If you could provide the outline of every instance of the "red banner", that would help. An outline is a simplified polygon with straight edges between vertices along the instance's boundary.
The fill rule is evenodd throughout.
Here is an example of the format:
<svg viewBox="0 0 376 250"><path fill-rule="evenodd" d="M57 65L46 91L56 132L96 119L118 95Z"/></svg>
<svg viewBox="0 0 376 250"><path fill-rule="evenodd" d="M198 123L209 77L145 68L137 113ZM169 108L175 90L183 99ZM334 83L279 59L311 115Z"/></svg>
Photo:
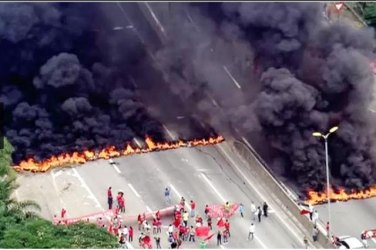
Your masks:
<svg viewBox="0 0 376 250"><path fill-rule="evenodd" d="M196 231L196 236L201 237L206 237L208 236L210 231L210 227L202 226L204 227L198 227L194 230Z"/></svg>
<svg viewBox="0 0 376 250"><path fill-rule="evenodd" d="M225 211L224 206L225 205L219 204L209 205L209 211L208 215L213 218L228 218L232 216L240 206L238 203L233 203L235 204L231 204L230 207L229 211Z"/></svg>

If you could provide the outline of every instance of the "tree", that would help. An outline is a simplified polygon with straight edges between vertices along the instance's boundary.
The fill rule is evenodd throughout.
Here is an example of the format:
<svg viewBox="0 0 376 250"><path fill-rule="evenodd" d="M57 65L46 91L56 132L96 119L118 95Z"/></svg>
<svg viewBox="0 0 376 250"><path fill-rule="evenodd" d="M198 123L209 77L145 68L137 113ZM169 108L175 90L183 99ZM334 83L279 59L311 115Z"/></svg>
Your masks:
<svg viewBox="0 0 376 250"><path fill-rule="evenodd" d="M34 212L40 208L39 205L32 201L17 201L10 196L17 187L16 182L16 173L10 166L13 148L8 141L4 138L4 148L0 150L0 248L114 248L118 246L116 237L110 234L105 230L97 228L94 224L80 223L68 226L60 225L53 225L51 222L41 218Z"/></svg>
<svg viewBox="0 0 376 250"><path fill-rule="evenodd" d="M354 3L354 10L364 19L367 24L373 27L376 27L376 3L374 2L356 2L358 3Z"/></svg>

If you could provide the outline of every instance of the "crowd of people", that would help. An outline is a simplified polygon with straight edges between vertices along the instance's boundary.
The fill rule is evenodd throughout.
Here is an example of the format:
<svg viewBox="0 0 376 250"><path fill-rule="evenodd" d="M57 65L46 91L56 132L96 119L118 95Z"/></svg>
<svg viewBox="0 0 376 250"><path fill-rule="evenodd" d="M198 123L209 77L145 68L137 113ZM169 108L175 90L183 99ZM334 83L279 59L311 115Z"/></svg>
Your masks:
<svg viewBox="0 0 376 250"><path fill-rule="evenodd" d="M196 204L192 199L187 205L185 198L181 197L179 204L175 206L173 219L166 228L166 232L167 240L166 244L170 249L180 248L184 242L199 242L201 248L205 248L208 241L212 236L216 235L217 245L227 244L231 235L229 218L219 217L221 218L212 218L209 205L205 205L203 212L204 218L196 211ZM112 189L110 186L107 191L108 209L116 209L116 215L110 221L108 230L119 237L119 241L120 247L127 248L127 242L133 242L134 230L132 226L127 227L122 220L121 213L125 213L125 202L123 192L118 192L115 207L113 199ZM138 241L140 248L152 248L152 243L154 239L156 249L162 248L161 238L162 234L162 219L160 211L157 211L149 221L144 213L137 216L137 227L139 234ZM261 222L263 216L268 218L268 206L265 201L261 206L256 206L253 201L250 206L251 218L251 224L249 228L248 240L253 240L255 235L256 221ZM211 235L203 235L197 236L197 229L206 227L215 233ZM164 191L165 201L168 205L172 203L171 192L167 186ZM240 204L238 210L242 218L244 218L245 209L243 204ZM231 203L227 202L223 206L224 212L228 213L231 207ZM216 228L214 232L213 219L216 219Z"/></svg>

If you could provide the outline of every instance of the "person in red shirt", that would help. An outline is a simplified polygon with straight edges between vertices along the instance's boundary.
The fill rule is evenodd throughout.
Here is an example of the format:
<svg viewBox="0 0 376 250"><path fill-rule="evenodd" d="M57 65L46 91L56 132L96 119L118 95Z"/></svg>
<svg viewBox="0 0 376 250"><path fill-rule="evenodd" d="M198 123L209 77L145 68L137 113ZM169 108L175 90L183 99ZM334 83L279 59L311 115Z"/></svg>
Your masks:
<svg viewBox="0 0 376 250"><path fill-rule="evenodd" d="M128 232L129 238L129 242L132 242L133 240L133 228L134 227L130 226Z"/></svg>
<svg viewBox="0 0 376 250"><path fill-rule="evenodd" d="M191 216L192 218L195 217L195 211L196 205L194 201L192 199L190 202L191 212Z"/></svg>
<svg viewBox="0 0 376 250"><path fill-rule="evenodd" d="M113 201L112 191L112 187L109 187L107 191L107 196L108 206L110 210L112 209Z"/></svg>
<svg viewBox="0 0 376 250"><path fill-rule="evenodd" d="M184 240L185 229L185 225L184 227L181 223L179 226L179 238L183 240Z"/></svg>
<svg viewBox="0 0 376 250"><path fill-rule="evenodd" d="M125 213L125 201L123 196L122 194L119 200L120 210L122 213Z"/></svg>
<svg viewBox="0 0 376 250"><path fill-rule="evenodd" d="M155 215L156 219L157 220L161 220L161 217L159 209L156 213L156 217Z"/></svg>
<svg viewBox="0 0 376 250"><path fill-rule="evenodd" d="M208 214L210 210L209 211L209 206L207 205L206 204L204 212L207 217L208 215Z"/></svg>
<svg viewBox="0 0 376 250"><path fill-rule="evenodd" d="M64 218L66 213L66 210L63 208L62 207L61 214L61 218Z"/></svg>
<svg viewBox="0 0 376 250"><path fill-rule="evenodd" d="M158 220L157 218L157 233L161 233L161 228L162 224L161 220Z"/></svg>
<svg viewBox="0 0 376 250"><path fill-rule="evenodd" d="M157 233L158 223L156 219L154 218L152 223L153 229L153 234L156 234Z"/></svg>
<svg viewBox="0 0 376 250"><path fill-rule="evenodd" d="M224 225L226 230L228 234L228 237L231 237L230 230L230 224L228 220L226 218L226 221Z"/></svg>
<svg viewBox="0 0 376 250"><path fill-rule="evenodd" d="M138 230L141 230L141 226L143 222L141 215L142 214L139 214L137 219L138 225Z"/></svg>

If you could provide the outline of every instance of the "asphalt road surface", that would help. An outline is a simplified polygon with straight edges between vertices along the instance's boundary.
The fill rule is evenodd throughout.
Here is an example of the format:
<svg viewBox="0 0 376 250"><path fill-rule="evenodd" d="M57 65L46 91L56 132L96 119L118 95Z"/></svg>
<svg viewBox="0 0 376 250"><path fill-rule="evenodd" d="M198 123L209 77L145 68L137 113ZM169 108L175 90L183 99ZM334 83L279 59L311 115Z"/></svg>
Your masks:
<svg viewBox="0 0 376 250"><path fill-rule="evenodd" d="M164 202L164 188L169 185L172 190L173 203L178 203L180 196L184 196L187 201L194 199L197 205L197 212L202 215L205 204L222 204L226 201L243 203L245 207L245 218L241 218L237 212L230 220L232 235L228 244L219 247L224 248L303 248L302 240L303 236L283 213L274 204L267 191L260 187L256 179L246 172L241 159L227 153L223 157L221 152L228 151L226 142L219 145L193 148L185 148L119 158L115 159L117 166L112 166L105 160L90 162L75 168L54 169L48 173L38 174L22 173L18 180L21 186L16 193L18 200L31 199L37 201L42 207L42 215L49 220L64 207L67 211L67 217L71 218L101 211L106 209L106 189L112 185L114 194L121 189L126 195L126 215L136 215L143 212L158 210L170 206ZM251 200L260 206L265 199L271 206L269 218L262 218L261 223L256 222L256 238L252 241L247 241L248 229L251 223L249 209ZM173 218L163 218L162 247L167 248L166 228ZM183 242L185 248L199 248L199 243L189 243ZM207 247L216 247L216 240L212 239ZM245 180L252 183L252 187L245 184ZM139 234L136 229L135 240ZM137 244L133 243L133 247L138 248ZM238 168L244 170L239 173Z"/></svg>
<svg viewBox="0 0 376 250"><path fill-rule="evenodd" d="M346 202L339 202L331 203L331 221L333 233L338 236L352 236L360 239L360 235L363 230L368 230L376 228L376 198L372 198L365 200L354 200ZM326 204L324 205L318 205L316 208L319 213L319 217L322 221L326 222L328 219L328 209ZM369 248L376 248L376 239L368 239Z"/></svg>

